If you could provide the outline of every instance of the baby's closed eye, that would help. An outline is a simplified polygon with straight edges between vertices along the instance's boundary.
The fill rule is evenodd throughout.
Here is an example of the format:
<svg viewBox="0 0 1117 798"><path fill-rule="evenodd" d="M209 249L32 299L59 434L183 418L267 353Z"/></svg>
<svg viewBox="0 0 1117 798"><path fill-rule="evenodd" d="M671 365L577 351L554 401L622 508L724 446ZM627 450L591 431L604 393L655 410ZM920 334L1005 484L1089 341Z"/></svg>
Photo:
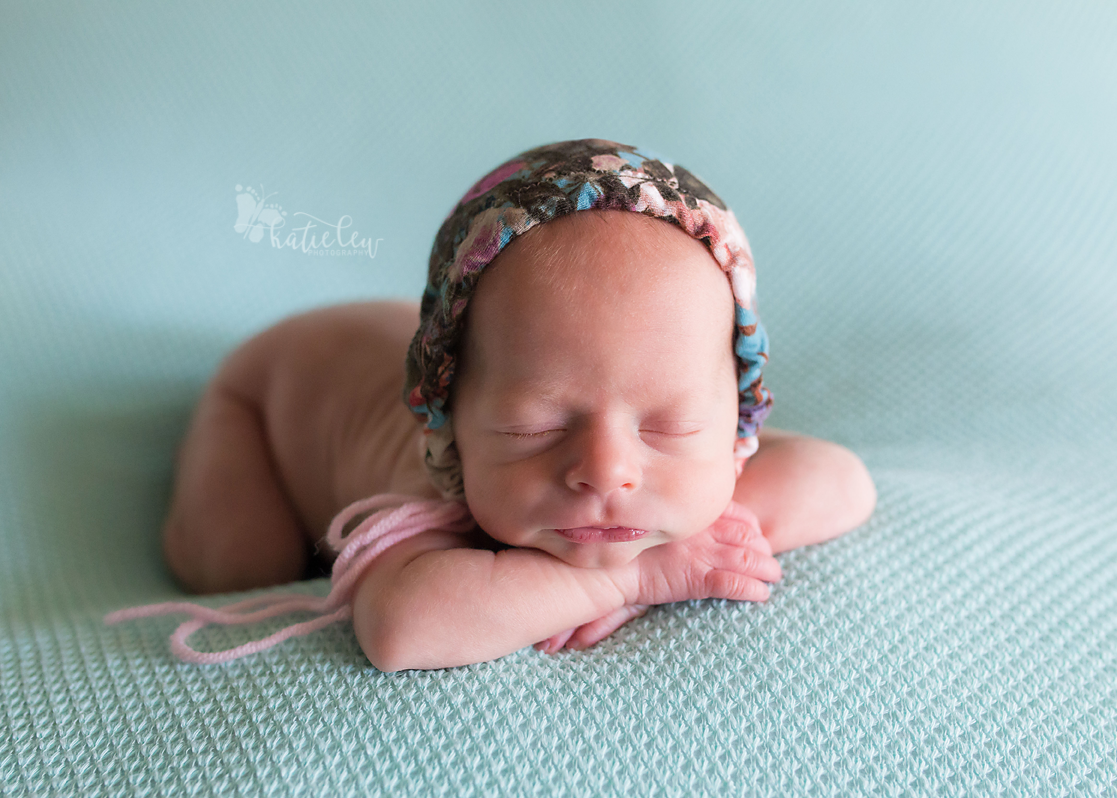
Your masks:
<svg viewBox="0 0 1117 798"><path fill-rule="evenodd" d="M545 430L533 432L518 432L514 431L504 432L505 435L514 439L526 439L539 438L547 435L564 431L560 429L551 429L549 430Z"/></svg>
<svg viewBox="0 0 1117 798"><path fill-rule="evenodd" d="M697 437L707 429L707 425L702 425L692 421L657 421L652 424L633 426L638 436L649 445L656 446L683 441ZM554 426L534 429L506 429L498 430L500 434L511 443L520 443L547 444L558 443L573 429L568 426Z"/></svg>
<svg viewBox="0 0 1117 798"><path fill-rule="evenodd" d="M653 424L643 425L639 427L638 431L641 436L653 436L669 438L684 438L697 435L705 429L705 425L691 422L664 422L660 421ZM534 430L501 430L502 435L513 440L536 440L560 436L569 431L565 425Z"/></svg>
<svg viewBox="0 0 1117 798"><path fill-rule="evenodd" d="M703 425L682 423L675 424L665 423L661 423L640 428L640 434L647 434L661 435L673 437L685 437L695 435L703 431Z"/></svg>

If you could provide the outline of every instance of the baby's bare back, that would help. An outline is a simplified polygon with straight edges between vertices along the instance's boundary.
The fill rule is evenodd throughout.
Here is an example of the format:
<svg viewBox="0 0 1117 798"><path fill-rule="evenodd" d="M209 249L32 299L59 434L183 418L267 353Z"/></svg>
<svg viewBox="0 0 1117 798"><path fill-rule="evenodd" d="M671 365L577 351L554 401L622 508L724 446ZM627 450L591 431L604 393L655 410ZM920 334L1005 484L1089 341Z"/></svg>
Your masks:
<svg viewBox="0 0 1117 798"><path fill-rule="evenodd" d="M421 426L401 399L406 351L420 319L417 302L362 302L316 309L284 320L244 343L224 361L211 387L235 394L258 407L278 480L290 499L309 537L318 540L337 511L361 497L387 492L437 497L425 474L418 451ZM273 478L261 473L259 479Z"/></svg>

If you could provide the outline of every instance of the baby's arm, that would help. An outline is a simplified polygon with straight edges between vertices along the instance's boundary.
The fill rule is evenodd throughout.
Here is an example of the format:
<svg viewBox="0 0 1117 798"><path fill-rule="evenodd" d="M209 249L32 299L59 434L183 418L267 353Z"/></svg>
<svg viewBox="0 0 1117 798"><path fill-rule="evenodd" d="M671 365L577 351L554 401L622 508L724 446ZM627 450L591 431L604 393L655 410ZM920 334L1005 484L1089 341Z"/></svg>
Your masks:
<svg viewBox="0 0 1117 798"><path fill-rule="evenodd" d="M452 667L494 659L561 632L610 615L627 606L657 604L712 597L754 601L767 599L768 589L763 581L776 581L782 576L778 563L767 553L768 545L756 546L755 525L719 523L687 540L649 548L626 566L615 568L577 568L537 549L513 548L495 552L470 547L467 536L435 531L421 534L388 549L366 571L353 599L354 626L359 642L371 662L382 671Z"/></svg>
<svg viewBox="0 0 1117 798"><path fill-rule="evenodd" d="M737 483L733 499L753 511L775 554L834 538L864 523L872 513L876 502L876 491L871 477L860 459L850 451L834 443L776 430L765 430L760 433L760 446L756 454L750 459Z"/></svg>

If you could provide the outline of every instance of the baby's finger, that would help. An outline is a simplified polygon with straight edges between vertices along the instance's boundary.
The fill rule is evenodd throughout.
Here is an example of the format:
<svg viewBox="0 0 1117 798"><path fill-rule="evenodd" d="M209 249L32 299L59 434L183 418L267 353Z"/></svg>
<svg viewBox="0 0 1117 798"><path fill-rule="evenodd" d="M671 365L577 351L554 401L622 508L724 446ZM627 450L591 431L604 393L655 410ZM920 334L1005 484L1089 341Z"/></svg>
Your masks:
<svg viewBox="0 0 1117 798"><path fill-rule="evenodd" d="M571 636L574 634L578 627L574 627L551 637L534 645L535 649L548 654L553 654L562 649Z"/></svg>
<svg viewBox="0 0 1117 798"><path fill-rule="evenodd" d="M775 557L750 548L741 550L741 564L740 573L771 583L780 581L783 575L781 567Z"/></svg>
<svg viewBox="0 0 1117 798"><path fill-rule="evenodd" d="M758 524L740 520L729 518L723 516L714 523L711 529L711 533L715 540L732 545L746 545L763 537L763 533Z"/></svg>
<svg viewBox="0 0 1117 798"><path fill-rule="evenodd" d="M718 570L711 571L707 578L707 585L710 591L710 598L722 598L741 601L766 601L770 595L770 589L765 582L730 571Z"/></svg>
<svg viewBox="0 0 1117 798"><path fill-rule="evenodd" d="M747 545L765 554L770 556L774 553L770 542L762 533L754 538L750 539Z"/></svg>
<svg viewBox="0 0 1117 798"><path fill-rule="evenodd" d="M629 621L646 613L649 605L626 605L606 616L579 627L574 634L566 644L568 648L579 650L590 647L608 636Z"/></svg>

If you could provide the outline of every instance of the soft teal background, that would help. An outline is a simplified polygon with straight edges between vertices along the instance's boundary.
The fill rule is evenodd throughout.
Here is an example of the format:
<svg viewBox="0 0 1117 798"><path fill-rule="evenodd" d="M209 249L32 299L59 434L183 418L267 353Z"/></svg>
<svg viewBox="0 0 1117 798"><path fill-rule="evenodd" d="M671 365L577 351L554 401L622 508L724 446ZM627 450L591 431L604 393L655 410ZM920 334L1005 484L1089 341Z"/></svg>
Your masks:
<svg viewBox="0 0 1117 798"><path fill-rule="evenodd" d="M0 794L187 794L595 795L1105 795L1117 791L1117 312L1117 6L1102 2L869 3L263 4L42 3L2 1L0 14ZM104 629L105 611L178 595L161 561L157 533L170 491L172 459L194 402L221 357L246 336L295 311L363 296L419 296L432 235L453 201L479 176L506 157L540 143L589 135L636 143L670 156L707 180L736 210L757 255L762 315L772 337L773 424L841 441L867 460L881 492L873 521L839 540L781 556L786 576L766 606L697 602L655 609L591 651L549 658L527 649L495 663L428 673L378 674L341 626L225 668L181 665L167 654L173 618ZM351 219L362 235L383 238L375 258L314 256L252 243L235 232L237 184L263 188L285 211ZM200 641L217 647L243 638L217 631Z"/></svg>

